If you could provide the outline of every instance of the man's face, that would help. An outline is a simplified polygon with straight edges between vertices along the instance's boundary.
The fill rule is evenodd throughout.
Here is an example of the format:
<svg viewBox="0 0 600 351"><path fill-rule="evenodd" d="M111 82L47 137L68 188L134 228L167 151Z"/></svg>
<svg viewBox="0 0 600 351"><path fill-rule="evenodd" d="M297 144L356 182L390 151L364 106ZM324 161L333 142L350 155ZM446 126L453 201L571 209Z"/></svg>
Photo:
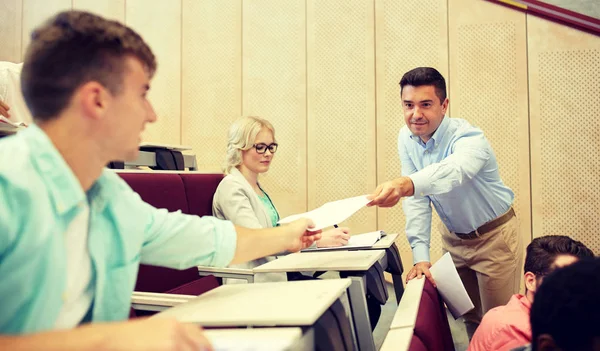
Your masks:
<svg viewBox="0 0 600 351"><path fill-rule="evenodd" d="M435 91L434 85L415 86L407 85L402 90L401 98L403 106L404 115L406 124L412 133L420 137L425 143L429 140L442 122L448 106L448 98L441 102Z"/></svg>
<svg viewBox="0 0 600 351"><path fill-rule="evenodd" d="M120 93L112 95L112 100L107 115L106 122L110 124L105 128L109 131L106 142L106 147L111 151L109 154L112 160L127 161L136 159L139 152L139 145L141 141L141 134L145 127L146 123L152 123L156 121L156 115L151 105L146 96L149 89L150 79L148 73L142 64L138 59L129 56L125 58L125 67L122 85Z"/></svg>

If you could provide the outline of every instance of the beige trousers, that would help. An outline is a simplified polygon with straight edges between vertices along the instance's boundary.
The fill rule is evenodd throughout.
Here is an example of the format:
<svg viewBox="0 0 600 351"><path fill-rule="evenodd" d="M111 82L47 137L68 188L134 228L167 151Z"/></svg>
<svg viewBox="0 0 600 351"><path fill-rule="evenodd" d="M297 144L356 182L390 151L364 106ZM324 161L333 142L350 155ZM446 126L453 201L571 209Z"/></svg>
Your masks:
<svg viewBox="0 0 600 351"><path fill-rule="evenodd" d="M442 236L442 248L444 252L450 252L461 279L476 309L464 315L465 322L470 337L481 320L482 316L490 309L507 303L512 295L519 292L521 277L521 269L523 262L523 245L521 236L519 232L517 216L515 216L507 222L475 239L467 240L458 238L454 233L449 232L443 223L439 226Z"/></svg>

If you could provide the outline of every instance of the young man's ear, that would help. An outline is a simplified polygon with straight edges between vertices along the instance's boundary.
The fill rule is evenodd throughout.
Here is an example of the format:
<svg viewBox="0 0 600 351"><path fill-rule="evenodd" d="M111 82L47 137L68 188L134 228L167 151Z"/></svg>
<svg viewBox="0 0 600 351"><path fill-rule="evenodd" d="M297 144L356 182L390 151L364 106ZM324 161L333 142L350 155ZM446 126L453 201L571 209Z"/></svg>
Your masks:
<svg viewBox="0 0 600 351"><path fill-rule="evenodd" d="M527 290L528 291L532 291L530 292L535 293L537 288L536 277L536 275L534 273L530 272L526 272L524 276L525 278L525 286Z"/></svg>
<svg viewBox="0 0 600 351"><path fill-rule="evenodd" d="M78 93L85 116L94 119L101 119L105 114L112 97L104 86L99 83L94 81L90 81L81 86Z"/></svg>
<svg viewBox="0 0 600 351"><path fill-rule="evenodd" d="M547 334L543 334L537 337L537 350L532 350L535 351L559 351L561 350L555 343L551 335Z"/></svg>

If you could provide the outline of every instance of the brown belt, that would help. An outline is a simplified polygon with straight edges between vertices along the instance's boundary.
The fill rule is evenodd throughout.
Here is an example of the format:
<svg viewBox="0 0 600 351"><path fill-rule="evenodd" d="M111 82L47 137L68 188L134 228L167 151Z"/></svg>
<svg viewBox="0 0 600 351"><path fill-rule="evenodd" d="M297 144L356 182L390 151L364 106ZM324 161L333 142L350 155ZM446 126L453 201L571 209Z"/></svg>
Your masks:
<svg viewBox="0 0 600 351"><path fill-rule="evenodd" d="M511 207L507 212L499 217L484 224L475 230L469 233L455 233L455 235L462 239L470 240L471 239L475 239L506 223L515 215L514 209Z"/></svg>

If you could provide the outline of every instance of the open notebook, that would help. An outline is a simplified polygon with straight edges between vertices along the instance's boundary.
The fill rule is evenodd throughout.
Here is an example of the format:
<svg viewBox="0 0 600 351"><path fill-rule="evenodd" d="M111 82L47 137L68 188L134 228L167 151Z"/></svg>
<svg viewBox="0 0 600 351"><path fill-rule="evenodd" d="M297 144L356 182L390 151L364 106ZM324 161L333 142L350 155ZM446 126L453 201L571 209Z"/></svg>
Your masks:
<svg viewBox="0 0 600 351"><path fill-rule="evenodd" d="M369 248L373 246L376 242L386 235L385 231L379 230L377 231L361 234L352 235L349 240L347 245L336 247L329 247L317 248L316 246L312 247L302 250L302 252L319 251L342 250Z"/></svg>

